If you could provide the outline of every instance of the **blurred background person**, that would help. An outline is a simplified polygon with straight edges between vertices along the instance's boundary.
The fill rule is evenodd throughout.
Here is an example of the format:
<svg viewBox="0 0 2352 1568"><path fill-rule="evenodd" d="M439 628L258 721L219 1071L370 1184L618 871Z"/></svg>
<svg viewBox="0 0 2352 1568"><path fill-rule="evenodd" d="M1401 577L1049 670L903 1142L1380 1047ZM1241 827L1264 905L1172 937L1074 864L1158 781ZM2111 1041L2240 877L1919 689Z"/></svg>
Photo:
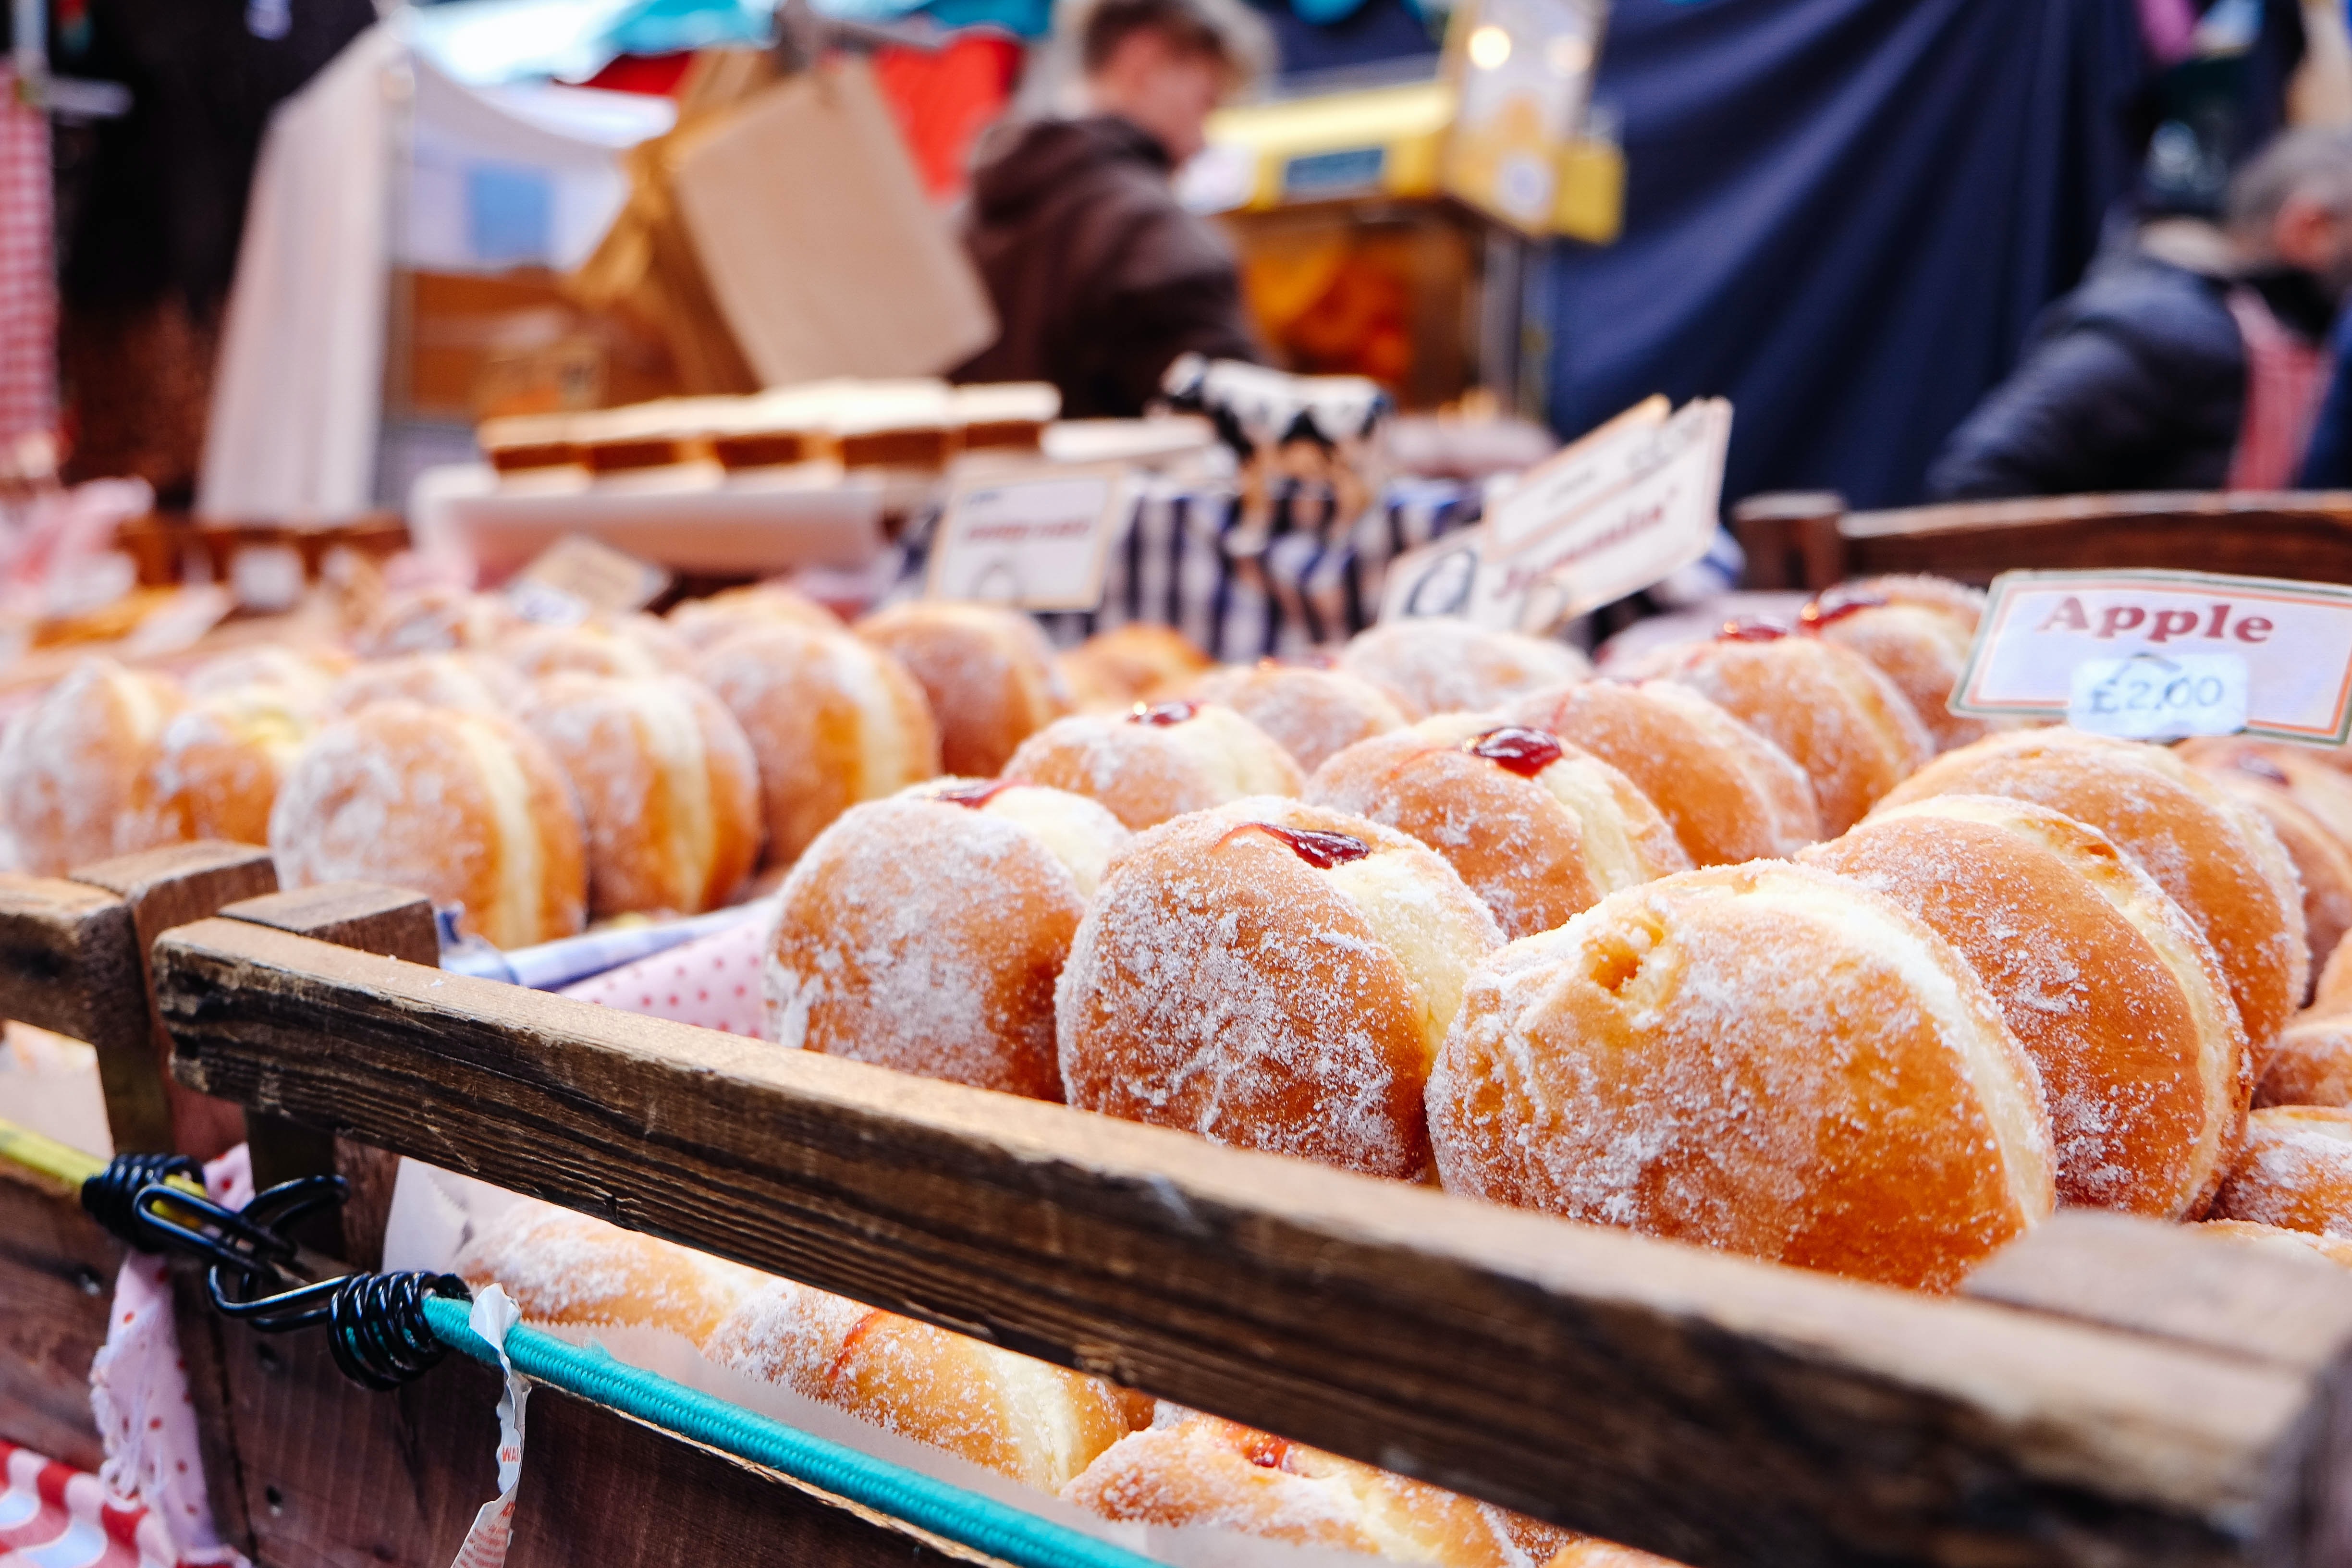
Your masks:
<svg viewBox="0 0 2352 1568"><path fill-rule="evenodd" d="M1171 184L1174 171L1202 149L1211 110L1265 69L1271 51L1265 25L1234 0L1100 0L1065 20L1074 36L1082 75L1078 114L1008 121L979 147L962 237L993 301L1002 331L996 342L953 373L961 382L1049 381L1060 388L1066 417L1135 416L1153 395L1168 364L1188 350L1216 358L1255 359L1232 245L1214 226L1181 206Z"/></svg>

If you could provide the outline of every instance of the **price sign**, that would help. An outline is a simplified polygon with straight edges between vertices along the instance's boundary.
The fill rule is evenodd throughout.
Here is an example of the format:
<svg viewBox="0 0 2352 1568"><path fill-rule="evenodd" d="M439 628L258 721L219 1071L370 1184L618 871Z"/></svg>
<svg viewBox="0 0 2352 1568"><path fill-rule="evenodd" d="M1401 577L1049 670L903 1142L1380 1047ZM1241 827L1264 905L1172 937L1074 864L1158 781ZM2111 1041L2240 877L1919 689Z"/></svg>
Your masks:
<svg viewBox="0 0 2352 1568"><path fill-rule="evenodd" d="M1649 451L1660 426L1666 424L1672 406L1664 396L1654 395L1572 442L1528 471L1487 509L1486 546L1492 554L1507 555L1628 481Z"/></svg>
<svg viewBox="0 0 2352 1568"><path fill-rule="evenodd" d="M932 538L925 593L929 597L999 603L1034 610L1091 610L1099 606L1109 544L1137 500L1137 479L1124 465L1069 466L1039 463L1015 469L995 468L966 477L952 489Z"/></svg>
<svg viewBox="0 0 2352 1568"><path fill-rule="evenodd" d="M658 597L668 586L671 575L666 569L585 536L573 534L551 543L519 573L506 589L509 601L522 616L541 624L572 625L596 612L618 614L640 610Z"/></svg>
<svg viewBox="0 0 2352 1568"><path fill-rule="evenodd" d="M2011 573L1996 578L1969 663L1948 705L1954 712L1980 716L2063 719L2099 732L2148 738L2243 731L2266 738L2341 745L2352 732L2352 588L2269 579L2154 571Z"/></svg>

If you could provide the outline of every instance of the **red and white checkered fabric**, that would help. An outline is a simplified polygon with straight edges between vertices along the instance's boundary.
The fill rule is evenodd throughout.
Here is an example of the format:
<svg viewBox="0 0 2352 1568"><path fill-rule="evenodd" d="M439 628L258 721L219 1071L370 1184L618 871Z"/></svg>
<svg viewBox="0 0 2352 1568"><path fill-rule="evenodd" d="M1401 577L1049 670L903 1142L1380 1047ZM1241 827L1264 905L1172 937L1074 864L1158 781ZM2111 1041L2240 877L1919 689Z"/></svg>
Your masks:
<svg viewBox="0 0 2352 1568"><path fill-rule="evenodd" d="M57 426L57 300L53 248L53 196L48 125L46 115L20 102L15 68L0 63L0 449L28 435L53 433Z"/></svg>

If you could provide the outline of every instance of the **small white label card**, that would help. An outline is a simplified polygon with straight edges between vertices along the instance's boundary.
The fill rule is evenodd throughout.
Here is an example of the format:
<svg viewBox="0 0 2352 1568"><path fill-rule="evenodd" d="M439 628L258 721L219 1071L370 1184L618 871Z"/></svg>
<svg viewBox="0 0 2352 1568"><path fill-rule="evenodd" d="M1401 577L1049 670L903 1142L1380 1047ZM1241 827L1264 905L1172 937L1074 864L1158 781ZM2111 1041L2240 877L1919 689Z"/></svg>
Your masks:
<svg viewBox="0 0 2352 1568"><path fill-rule="evenodd" d="M2352 586L2164 571L2010 572L1996 579L1967 666L1949 702L1952 711L1979 716L2062 719L2101 732L2145 738L2242 731L2278 740L2341 745L2352 732Z"/></svg>
<svg viewBox="0 0 2352 1568"><path fill-rule="evenodd" d="M926 586L928 597L989 602L1038 610L1093 610L1100 604L1109 545L1138 499L1139 478L1124 465L1073 466L1040 463L1017 468L993 468L961 479L952 488L932 537Z"/></svg>
<svg viewBox="0 0 2352 1568"><path fill-rule="evenodd" d="M1665 396L1654 395L1582 436L1526 471L1486 510L1486 548L1492 555L1507 555L1624 483L1673 410Z"/></svg>

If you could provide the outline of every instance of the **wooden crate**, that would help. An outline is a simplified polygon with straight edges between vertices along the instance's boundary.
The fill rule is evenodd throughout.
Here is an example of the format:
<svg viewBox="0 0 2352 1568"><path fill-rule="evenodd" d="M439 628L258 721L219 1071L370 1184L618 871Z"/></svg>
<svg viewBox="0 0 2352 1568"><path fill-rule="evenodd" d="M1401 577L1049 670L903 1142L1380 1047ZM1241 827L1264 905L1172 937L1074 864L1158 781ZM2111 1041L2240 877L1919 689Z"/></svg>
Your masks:
<svg viewBox="0 0 2352 1568"><path fill-rule="evenodd" d="M2352 1283L2335 1267L2116 1215L2063 1214L1991 1261L1958 1300L1913 1295L1561 1222L1088 1115L522 991L236 920L207 919L165 933L153 951L158 995L181 1083L376 1149L397 1152L1580 1528L1701 1564L2352 1564L2352 1409L2346 1403ZM524 1498L545 1487L533 1549L555 1560L867 1562L914 1549L879 1531L821 1532L804 1498L598 1414L554 1399L557 1460L533 1447ZM488 1440L407 1415L383 1445L420 1476ZM394 1403L486 1409L487 1391L443 1371ZM636 1511L657 1507L717 1529L723 1549L679 1551ZM319 1483L322 1507L385 1474L356 1466ZM378 1407L314 1423L321 1436L360 1431ZM659 1500L627 1481L637 1466L663 1476ZM589 1473L620 1487L620 1500L579 1487ZM260 1436L283 1440L299 1424L284 1414ZM311 1560L360 1561L348 1541Z"/></svg>

